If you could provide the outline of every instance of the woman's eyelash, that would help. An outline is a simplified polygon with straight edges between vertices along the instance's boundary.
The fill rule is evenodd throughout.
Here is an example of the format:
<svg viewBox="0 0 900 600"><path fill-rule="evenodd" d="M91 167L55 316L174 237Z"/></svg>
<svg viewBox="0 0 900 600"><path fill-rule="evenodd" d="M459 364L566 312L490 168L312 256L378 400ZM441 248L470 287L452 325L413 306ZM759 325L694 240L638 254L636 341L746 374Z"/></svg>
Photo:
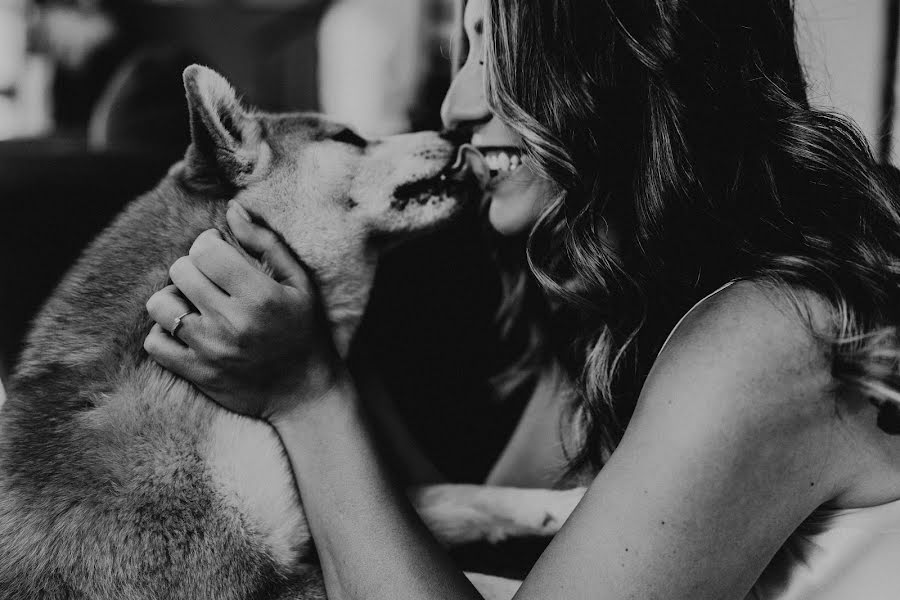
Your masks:
<svg viewBox="0 0 900 600"><path fill-rule="evenodd" d="M348 144L360 148L364 148L368 145L367 141L352 130L348 128L349 129L344 129L330 138L339 143Z"/></svg>

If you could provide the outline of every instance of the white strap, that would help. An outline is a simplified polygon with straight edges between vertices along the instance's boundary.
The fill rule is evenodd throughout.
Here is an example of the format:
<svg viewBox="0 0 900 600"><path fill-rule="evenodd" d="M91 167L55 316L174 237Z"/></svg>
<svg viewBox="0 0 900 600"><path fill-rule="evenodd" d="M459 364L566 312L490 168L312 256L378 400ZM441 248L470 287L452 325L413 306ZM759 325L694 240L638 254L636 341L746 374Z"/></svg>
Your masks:
<svg viewBox="0 0 900 600"><path fill-rule="evenodd" d="M661 347L658 354L662 354L663 351L668 344L677 329L692 312L702 304L717 294L734 284L738 280L731 280L706 296L693 305L680 319L673 328Z"/></svg>

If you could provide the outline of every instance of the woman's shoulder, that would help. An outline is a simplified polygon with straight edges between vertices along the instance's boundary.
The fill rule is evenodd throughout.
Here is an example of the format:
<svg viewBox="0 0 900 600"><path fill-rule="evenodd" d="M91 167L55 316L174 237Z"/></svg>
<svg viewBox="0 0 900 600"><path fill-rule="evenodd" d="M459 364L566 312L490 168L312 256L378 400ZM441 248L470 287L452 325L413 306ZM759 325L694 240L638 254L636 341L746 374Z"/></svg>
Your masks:
<svg viewBox="0 0 900 600"><path fill-rule="evenodd" d="M798 290L784 290L764 282L740 281L712 296L693 309L676 328L645 381L629 429L639 439L654 440L693 455L694 460L723 469L730 465L754 472L745 462L752 456L777 466L778 477L805 477L815 475L816 497L824 501L840 492L852 468L842 445L848 436L835 434L843 425L835 418L834 388L826 350L815 333L815 325L831 314L825 302ZM760 477L775 477L774 471L760 470Z"/></svg>
<svg viewBox="0 0 900 600"><path fill-rule="evenodd" d="M738 384L742 381L773 390L779 389L795 398L799 395L823 402L832 402L834 389L829 347L821 334L829 330L833 312L826 299L806 290L782 287L765 281L739 280L704 300L686 315L673 332L654 368L655 374L677 370L683 372L703 371L707 379L717 381L720 377Z"/></svg>
<svg viewBox="0 0 900 600"><path fill-rule="evenodd" d="M697 436L703 428L729 432L728 445L760 453L792 454L810 460L828 474L835 494L832 500L839 506L856 506L882 503L900 497L900 438L883 433L877 426L877 409L869 402L846 393L833 376L832 351L828 339L835 325L835 309L826 299L807 290L781 287L766 282L739 281L702 302L679 324L648 377L638 405L657 406L664 400L678 407L670 413L682 423L670 422L670 426L692 428Z"/></svg>

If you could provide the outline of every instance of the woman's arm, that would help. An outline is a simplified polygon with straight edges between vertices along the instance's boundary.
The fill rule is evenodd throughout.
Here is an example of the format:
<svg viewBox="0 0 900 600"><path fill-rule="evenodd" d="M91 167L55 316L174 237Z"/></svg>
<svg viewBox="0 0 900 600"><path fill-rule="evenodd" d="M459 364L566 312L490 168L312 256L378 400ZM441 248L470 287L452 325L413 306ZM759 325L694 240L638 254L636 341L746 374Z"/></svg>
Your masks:
<svg viewBox="0 0 900 600"><path fill-rule="evenodd" d="M816 507L841 493L860 453L844 433L835 410L824 354L796 316L752 284L737 284L699 309L684 322L650 374L624 439L575 512L537 564L516 597L528 600L587 598L741 599L786 538ZM232 376L227 393L209 392L225 406L266 418L275 425L287 448L321 559L331 600L478 598L474 591L425 528L380 459L364 409L343 370L309 321L309 294L287 294L286 315L305 322L302 346L279 354L283 361L295 356L296 365L284 372L312 374L258 387L256 380ZM195 364L186 363L189 354L172 355L147 339L153 355L207 390ZM266 318L237 321L279 324L278 303L267 302ZM266 335L242 335L246 356L255 356L253 339ZM214 347L230 344L227 329L217 330ZM190 348L195 363L205 364L211 354ZM303 287L302 274L285 278Z"/></svg>
<svg viewBox="0 0 900 600"><path fill-rule="evenodd" d="M557 364L542 374L511 436L486 478L487 485L529 488L555 488L567 471L567 452L572 448L564 448L563 427L566 420L565 413L571 400L570 383Z"/></svg>
<svg viewBox="0 0 900 600"><path fill-rule="evenodd" d="M290 459L322 566L329 598L334 600L362 598L471 599L481 598L421 521L384 464L373 440L369 418L348 378L341 378L313 403L301 402L295 411L279 415L272 422L281 437Z"/></svg>
<svg viewBox="0 0 900 600"><path fill-rule="evenodd" d="M689 598L742 599L788 535L819 505L836 495L850 466L839 452L839 429L820 352L797 320L773 304L764 292L746 284L691 316L651 375L625 438L574 514L534 568L516 597L521 599L572 598ZM322 401L275 421L294 463L311 528L321 554L331 599L368 599L475 598L474 593L437 545L384 472L351 386L340 384Z"/></svg>

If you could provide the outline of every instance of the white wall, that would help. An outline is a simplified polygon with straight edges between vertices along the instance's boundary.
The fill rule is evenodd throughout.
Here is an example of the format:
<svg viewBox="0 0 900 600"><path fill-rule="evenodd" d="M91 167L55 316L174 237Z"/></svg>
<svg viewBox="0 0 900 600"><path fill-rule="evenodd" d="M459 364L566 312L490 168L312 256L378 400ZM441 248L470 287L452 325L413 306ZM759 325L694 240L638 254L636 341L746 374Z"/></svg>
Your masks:
<svg viewBox="0 0 900 600"><path fill-rule="evenodd" d="M885 56L887 0L796 0L801 55L810 81L810 100L820 106L837 109L853 118L869 138L871 143L875 143L879 126L883 63Z"/></svg>

